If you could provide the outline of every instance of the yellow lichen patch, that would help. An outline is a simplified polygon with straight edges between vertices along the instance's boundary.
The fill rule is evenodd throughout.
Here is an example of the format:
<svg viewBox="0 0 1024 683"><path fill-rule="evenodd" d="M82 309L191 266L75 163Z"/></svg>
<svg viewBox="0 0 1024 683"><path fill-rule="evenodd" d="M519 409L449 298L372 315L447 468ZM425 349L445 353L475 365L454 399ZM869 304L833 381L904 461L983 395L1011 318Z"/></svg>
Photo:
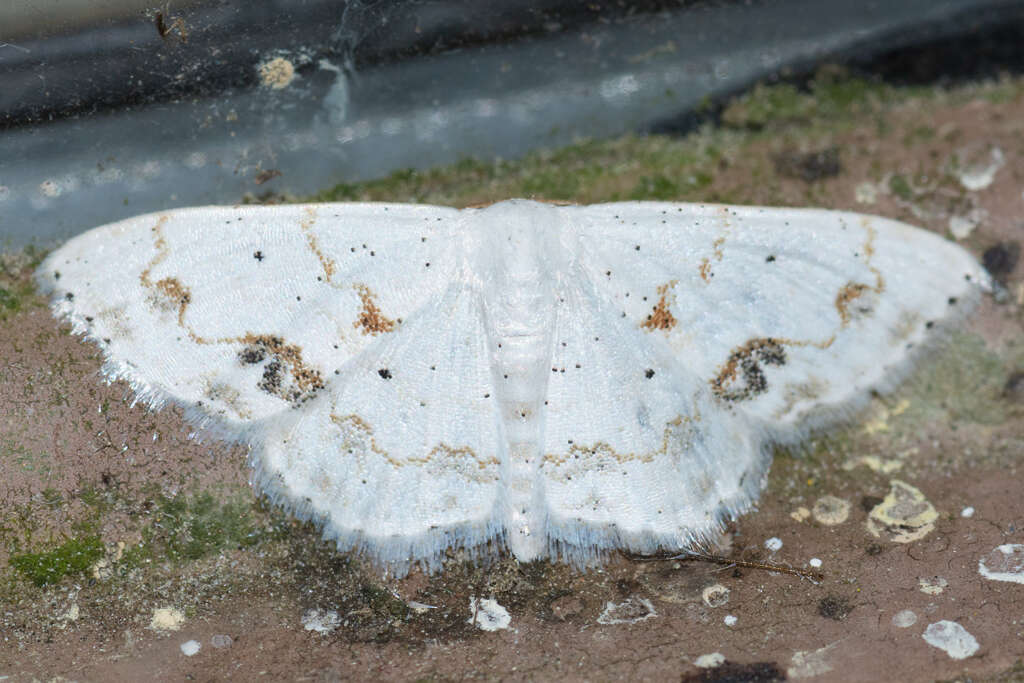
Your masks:
<svg viewBox="0 0 1024 683"><path fill-rule="evenodd" d="M649 331L660 330L671 330L676 326L677 322L676 318L672 315L670 308L675 302L675 297L669 292L677 284L677 280L673 280L657 287L657 292L659 296L658 302L652 307L653 311L641 326Z"/></svg>
<svg viewBox="0 0 1024 683"><path fill-rule="evenodd" d="M359 295L362 306L357 318L353 325L356 329L361 329L364 335L376 336L378 334L392 332L396 325L395 321L384 316L375 301L373 292L365 284L357 284L353 285Z"/></svg>
<svg viewBox="0 0 1024 683"><path fill-rule="evenodd" d="M844 523L848 519L851 507L849 502L840 498L830 495L826 495L816 501L811 511L815 520L819 523L828 526L832 526Z"/></svg>
<svg viewBox="0 0 1024 683"><path fill-rule="evenodd" d="M803 522L811 517L811 511L805 507L801 506L791 512L789 516L796 522Z"/></svg>
<svg viewBox="0 0 1024 683"><path fill-rule="evenodd" d="M259 77L263 86L276 90L282 89L288 86L293 80L295 76L295 69L293 63L282 57L277 57L259 65L258 70Z"/></svg>
<svg viewBox="0 0 1024 683"><path fill-rule="evenodd" d="M890 480L891 489L885 499L870 511L866 525L869 532L876 537L882 537L883 533L892 541L898 543L908 543L921 539L933 530L938 514L934 507L917 488L898 480Z"/></svg>
<svg viewBox="0 0 1024 683"><path fill-rule="evenodd" d="M889 431L889 418L900 415L910 407L910 402L906 399L902 399L892 408L882 405L878 411L870 419L866 421L863 427L863 431L868 434L875 434Z"/></svg>
<svg viewBox="0 0 1024 683"><path fill-rule="evenodd" d="M860 465L864 465L873 471L883 474L890 474L901 469L904 463L899 460L883 458L873 455L867 455L849 460L843 464L844 471L851 471Z"/></svg>

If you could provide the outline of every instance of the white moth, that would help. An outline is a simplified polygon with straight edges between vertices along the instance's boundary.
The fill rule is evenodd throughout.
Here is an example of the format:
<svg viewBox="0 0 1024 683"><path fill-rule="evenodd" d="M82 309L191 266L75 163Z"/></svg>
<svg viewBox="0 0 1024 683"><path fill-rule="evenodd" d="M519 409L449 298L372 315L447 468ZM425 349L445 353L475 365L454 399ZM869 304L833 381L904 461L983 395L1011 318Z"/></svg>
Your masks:
<svg viewBox="0 0 1024 683"><path fill-rule="evenodd" d="M342 549L356 549L402 573L415 561L435 570L449 546L479 553L505 547L520 561L554 557L585 567L615 548L638 552L691 547L716 534L723 522L752 507L766 478L772 443L792 443L863 404L872 391L893 387L938 327L961 317L990 279L966 251L934 234L882 218L833 211L636 202L565 207L515 199L479 209L377 203L189 208L137 217L86 232L52 254L36 273L40 287L53 294L55 311L104 349L106 378L126 380L149 405L179 404L192 421L221 437L248 443L258 487L300 518L314 518Z"/></svg>

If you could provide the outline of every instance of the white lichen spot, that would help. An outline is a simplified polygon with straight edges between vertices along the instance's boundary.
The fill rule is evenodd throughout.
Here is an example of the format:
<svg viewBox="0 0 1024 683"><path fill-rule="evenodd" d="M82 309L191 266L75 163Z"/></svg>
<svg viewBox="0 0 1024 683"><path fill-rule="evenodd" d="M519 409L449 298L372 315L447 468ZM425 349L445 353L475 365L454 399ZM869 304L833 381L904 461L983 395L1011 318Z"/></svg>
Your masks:
<svg viewBox="0 0 1024 683"><path fill-rule="evenodd" d="M49 198L56 198L62 194L62 188L59 182L54 179L45 179L39 186L39 191L42 196Z"/></svg>
<svg viewBox="0 0 1024 683"><path fill-rule="evenodd" d="M851 508L851 504L846 500L830 495L825 495L817 500L812 509L812 514L817 522L826 526L832 526L841 524L847 521Z"/></svg>
<svg viewBox="0 0 1024 683"><path fill-rule="evenodd" d="M491 632L510 628L511 622L510 613L494 599L490 598L478 599L471 596L469 605L470 617L466 622L482 630Z"/></svg>
<svg viewBox="0 0 1024 683"><path fill-rule="evenodd" d="M771 537L764 542L764 547L771 552L776 552L780 550L783 546L783 541L777 537Z"/></svg>
<svg viewBox="0 0 1024 683"><path fill-rule="evenodd" d="M217 649L229 649L233 644L233 640L230 635L224 634L216 634L211 637L211 645Z"/></svg>
<svg viewBox="0 0 1024 683"><path fill-rule="evenodd" d="M718 652L714 652L712 653L704 654L697 657L694 661L694 665L699 668L707 669L719 667L725 662L725 656Z"/></svg>
<svg viewBox="0 0 1024 683"><path fill-rule="evenodd" d="M976 639L958 623L946 620L930 624L927 628L922 637L928 644L944 651L951 659L960 660L969 657L976 653L980 646Z"/></svg>
<svg viewBox="0 0 1024 683"><path fill-rule="evenodd" d="M149 625L149 629L161 631L175 631L179 630L185 621L185 617L182 611L176 608L168 608L157 608L153 610Z"/></svg>
<svg viewBox="0 0 1024 683"><path fill-rule="evenodd" d="M110 561L104 557L96 561L91 567L91 573L94 579L99 580L104 580L110 578L113 574L113 572Z"/></svg>
<svg viewBox="0 0 1024 683"><path fill-rule="evenodd" d="M919 577L918 582L919 591L928 595L938 595L942 593L948 585L948 581L944 577L935 576L928 578Z"/></svg>
<svg viewBox="0 0 1024 683"><path fill-rule="evenodd" d="M207 165L208 161L206 154L201 152L192 152L185 157L184 164L187 168L195 170L205 167Z"/></svg>
<svg viewBox="0 0 1024 683"><path fill-rule="evenodd" d="M917 488L898 480L891 480L889 494L876 506L870 512L865 526L874 537L882 537L883 533L890 540L897 543L908 543L921 539L933 530L938 514L934 507Z"/></svg>
<svg viewBox="0 0 1024 683"><path fill-rule="evenodd" d="M999 147L993 147L987 156L983 156L975 162L971 160L968 152L965 166L957 175L962 186L969 191L978 191L986 188L994 182L997 172L1001 169L1005 162L1004 154Z"/></svg>
<svg viewBox="0 0 1024 683"><path fill-rule="evenodd" d="M984 577L991 580L1012 582L1024 584L1024 544L1004 544L997 547L985 556L979 560L979 573Z"/></svg>
<svg viewBox="0 0 1024 683"><path fill-rule="evenodd" d="M876 203L879 192L878 186L873 183L865 181L858 184L855 188L855 199L857 203L870 205Z"/></svg>
<svg viewBox="0 0 1024 683"><path fill-rule="evenodd" d="M954 215L949 218L948 223L949 230L956 240L961 240L965 239L972 234L977 227L988 218L988 213L983 209L979 208L975 208L962 215Z"/></svg>
<svg viewBox="0 0 1024 683"><path fill-rule="evenodd" d="M291 84L295 77L295 68L292 62L282 57L276 57L263 63L258 66L258 72L261 84L275 90L279 90L284 88Z"/></svg>
<svg viewBox="0 0 1024 683"><path fill-rule="evenodd" d="M61 628L65 628L70 623L77 621L80 616L80 609L77 602L73 602L69 607L58 615L57 619Z"/></svg>
<svg viewBox="0 0 1024 683"><path fill-rule="evenodd" d="M728 603L730 596L730 589L723 585L717 583L703 589L702 594L702 599L707 606L713 608L722 606Z"/></svg>
<svg viewBox="0 0 1024 683"><path fill-rule="evenodd" d="M312 608L305 611L302 616L301 622L305 630L312 631L324 635L331 633L340 625L340 618L338 614L335 610L322 610L318 608Z"/></svg>
<svg viewBox="0 0 1024 683"><path fill-rule="evenodd" d="M962 509L960 514L962 518L970 518L974 516L975 512L975 508L971 506L967 506Z"/></svg>
<svg viewBox="0 0 1024 683"><path fill-rule="evenodd" d="M823 563L821 559L815 557L810 559L808 563L810 567L817 569L822 567Z"/></svg>
<svg viewBox="0 0 1024 683"><path fill-rule="evenodd" d="M899 628L908 628L914 625L918 620L918 616L912 610L906 609L898 612L892 617L892 624Z"/></svg>
<svg viewBox="0 0 1024 683"><path fill-rule="evenodd" d="M162 166L160 161L154 160L149 160L139 164L136 168L133 174L139 178L147 180L151 180L159 176L162 172Z"/></svg>
<svg viewBox="0 0 1024 683"><path fill-rule="evenodd" d="M608 625L637 623L658 616L650 600L644 598L632 597L620 603L607 602L604 609L597 619L598 624Z"/></svg>
<svg viewBox="0 0 1024 683"><path fill-rule="evenodd" d="M723 620L724 624L730 627L735 626L738 622L738 618L733 615L726 615Z"/></svg>
<svg viewBox="0 0 1024 683"><path fill-rule="evenodd" d="M201 642L194 640L189 640L180 644L180 649L183 655L187 657L191 657L198 654L201 648Z"/></svg>
<svg viewBox="0 0 1024 683"><path fill-rule="evenodd" d="M828 652L838 644L832 643L828 645L813 651L798 651L793 654L790 665L787 669L787 677L791 679L799 679L816 677L834 670L832 666L827 661Z"/></svg>

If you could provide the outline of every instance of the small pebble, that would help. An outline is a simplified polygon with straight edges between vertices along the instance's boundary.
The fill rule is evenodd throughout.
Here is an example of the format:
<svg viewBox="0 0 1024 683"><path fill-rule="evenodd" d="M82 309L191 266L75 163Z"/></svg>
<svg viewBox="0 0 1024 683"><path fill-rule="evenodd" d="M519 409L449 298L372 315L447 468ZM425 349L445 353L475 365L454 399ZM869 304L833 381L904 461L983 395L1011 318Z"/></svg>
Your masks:
<svg viewBox="0 0 1024 683"><path fill-rule="evenodd" d="M180 649L183 654L188 657L193 656L199 652L201 648L201 644L195 640L190 640L180 644Z"/></svg>
<svg viewBox="0 0 1024 683"><path fill-rule="evenodd" d="M782 540L776 537L773 537L766 540L764 544L765 548L772 552L776 552L782 548L783 544Z"/></svg>

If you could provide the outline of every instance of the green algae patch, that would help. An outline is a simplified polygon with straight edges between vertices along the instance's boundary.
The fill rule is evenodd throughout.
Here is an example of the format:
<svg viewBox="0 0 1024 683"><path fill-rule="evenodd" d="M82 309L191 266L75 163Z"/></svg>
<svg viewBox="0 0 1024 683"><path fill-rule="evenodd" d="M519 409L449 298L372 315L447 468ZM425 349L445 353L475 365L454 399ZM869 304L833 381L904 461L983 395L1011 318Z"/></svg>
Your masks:
<svg viewBox="0 0 1024 683"><path fill-rule="evenodd" d="M251 497L244 500L241 496L222 501L209 492L204 491L191 496L161 497L157 502L157 513L153 523L143 531L144 546L148 552L142 554L157 556L163 556L175 561L192 561L228 549L244 548L255 544L265 535L253 510L254 506Z"/></svg>
<svg viewBox="0 0 1024 683"><path fill-rule="evenodd" d="M12 555L9 562L12 568L39 587L58 582L65 576L84 573L103 556L104 550L99 536L89 536L71 539L49 552L28 553Z"/></svg>
<svg viewBox="0 0 1024 683"><path fill-rule="evenodd" d="M1005 382L1006 370L1002 358L988 348L981 337L961 330L952 330L949 338L912 378L909 385L914 395L905 414L907 419L919 423L934 421L993 425L1003 423L1007 417L1007 405L1001 396Z"/></svg>
<svg viewBox="0 0 1024 683"><path fill-rule="evenodd" d="M30 245L21 251L0 253L0 323L6 323L11 317L31 308L45 306L45 299L38 295L31 274L46 255L44 251Z"/></svg>

